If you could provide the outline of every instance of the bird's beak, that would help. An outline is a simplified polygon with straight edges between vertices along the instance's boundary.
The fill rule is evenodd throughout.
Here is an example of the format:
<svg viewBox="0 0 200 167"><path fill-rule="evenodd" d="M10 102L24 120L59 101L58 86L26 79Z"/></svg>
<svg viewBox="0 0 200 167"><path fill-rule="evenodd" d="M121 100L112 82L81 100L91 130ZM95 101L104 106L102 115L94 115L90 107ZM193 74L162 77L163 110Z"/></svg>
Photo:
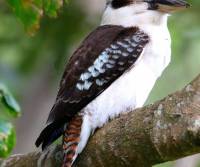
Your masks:
<svg viewBox="0 0 200 167"><path fill-rule="evenodd" d="M157 5L158 9L156 10L163 12L169 13L177 11L183 9L189 8L190 6L190 4L185 1L181 0L156 0L154 1L158 6Z"/></svg>

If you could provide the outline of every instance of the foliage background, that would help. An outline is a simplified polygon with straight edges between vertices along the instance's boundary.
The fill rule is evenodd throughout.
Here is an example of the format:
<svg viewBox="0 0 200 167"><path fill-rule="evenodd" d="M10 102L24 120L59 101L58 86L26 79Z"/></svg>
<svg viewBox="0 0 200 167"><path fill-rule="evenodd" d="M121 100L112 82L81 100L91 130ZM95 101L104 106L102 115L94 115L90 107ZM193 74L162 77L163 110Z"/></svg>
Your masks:
<svg viewBox="0 0 200 167"><path fill-rule="evenodd" d="M42 128L44 127L47 115L54 101L58 86L59 81L65 64L68 58L84 37L89 32L97 26L100 20L100 14L103 9L104 1L94 0L74 0L69 3L59 10L58 17L53 19L46 16L52 14L47 12L41 20L41 26L37 33L32 37L25 32L26 27L17 19L7 1L0 1L0 81L4 82L16 96L22 108L22 117L15 122L17 133L17 145L12 153L24 153L35 150L34 142ZM165 96L174 91L181 88L195 77L199 73L200 69L200 0L187 0L192 4L192 8L173 15L169 20L169 26L173 40L172 47L172 62L155 86L147 103L150 103ZM185 161L172 162L160 165L158 167L170 167L174 166L179 167L198 167L198 156L187 159L186 163ZM28 30L29 34L33 31Z"/></svg>

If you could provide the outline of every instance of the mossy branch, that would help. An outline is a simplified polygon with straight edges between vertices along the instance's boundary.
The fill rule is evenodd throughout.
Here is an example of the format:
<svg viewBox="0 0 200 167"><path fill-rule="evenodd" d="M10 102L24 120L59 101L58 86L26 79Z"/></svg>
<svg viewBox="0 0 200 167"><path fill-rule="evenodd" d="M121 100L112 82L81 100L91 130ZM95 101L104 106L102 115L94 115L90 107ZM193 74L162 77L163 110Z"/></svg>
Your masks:
<svg viewBox="0 0 200 167"><path fill-rule="evenodd" d="M153 104L123 115L116 119L110 122L102 128L96 131L96 132L91 138L86 148L78 158L74 166L79 167L86 167L90 166L95 167L107 167L111 166L120 167L149 167L156 164L177 159L189 155L195 154L200 152L200 74L196 79L189 84L183 89L174 93L159 101ZM61 164L62 155L61 146L53 146L44 152L35 152L24 155L13 155L2 163L2 167L53 167L60 166Z"/></svg>

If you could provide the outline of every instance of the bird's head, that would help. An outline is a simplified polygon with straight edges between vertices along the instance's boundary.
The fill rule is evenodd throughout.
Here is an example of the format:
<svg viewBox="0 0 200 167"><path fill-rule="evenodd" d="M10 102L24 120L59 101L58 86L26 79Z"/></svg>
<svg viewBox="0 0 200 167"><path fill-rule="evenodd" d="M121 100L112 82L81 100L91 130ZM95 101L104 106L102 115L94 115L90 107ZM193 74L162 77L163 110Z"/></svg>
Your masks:
<svg viewBox="0 0 200 167"><path fill-rule="evenodd" d="M148 15L152 16L161 15L167 15L173 12L178 11L182 9L188 8L190 5L186 1L182 0L109 0L105 1L107 2L106 8L103 16L103 20L102 24L104 24L104 22L111 23L111 24L116 22L117 20L123 22L122 20L127 21L131 21L131 17L132 19L135 17L139 18L139 16L144 15L142 16L146 15L148 18Z"/></svg>
<svg viewBox="0 0 200 167"><path fill-rule="evenodd" d="M107 5L108 5L114 9L117 9L134 5L136 9L137 7L140 8L141 6L142 5L146 7L146 10L155 10L166 13L170 13L181 9L188 8L190 6L189 3L186 2L182 0L107 0Z"/></svg>

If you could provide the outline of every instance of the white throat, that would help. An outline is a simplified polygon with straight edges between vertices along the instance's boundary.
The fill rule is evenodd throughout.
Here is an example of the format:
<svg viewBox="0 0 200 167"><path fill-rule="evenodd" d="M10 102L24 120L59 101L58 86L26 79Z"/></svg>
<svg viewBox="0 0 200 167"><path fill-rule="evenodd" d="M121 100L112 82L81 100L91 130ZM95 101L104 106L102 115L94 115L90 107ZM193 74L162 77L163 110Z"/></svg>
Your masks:
<svg viewBox="0 0 200 167"><path fill-rule="evenodd" d="M146 3L142 3L138 4L133 4L126 7L123 7L118 9L114 9L109 6L105 9L102 19L101 25L109 25L107 24L116 25L120 25L126 27L136 26L139 27L144 27L145 25L160 26L158 27L163 26L167 27L167 22L168 14L159 12L157 11L149 10L147 9L148 7Z"/></svg>

